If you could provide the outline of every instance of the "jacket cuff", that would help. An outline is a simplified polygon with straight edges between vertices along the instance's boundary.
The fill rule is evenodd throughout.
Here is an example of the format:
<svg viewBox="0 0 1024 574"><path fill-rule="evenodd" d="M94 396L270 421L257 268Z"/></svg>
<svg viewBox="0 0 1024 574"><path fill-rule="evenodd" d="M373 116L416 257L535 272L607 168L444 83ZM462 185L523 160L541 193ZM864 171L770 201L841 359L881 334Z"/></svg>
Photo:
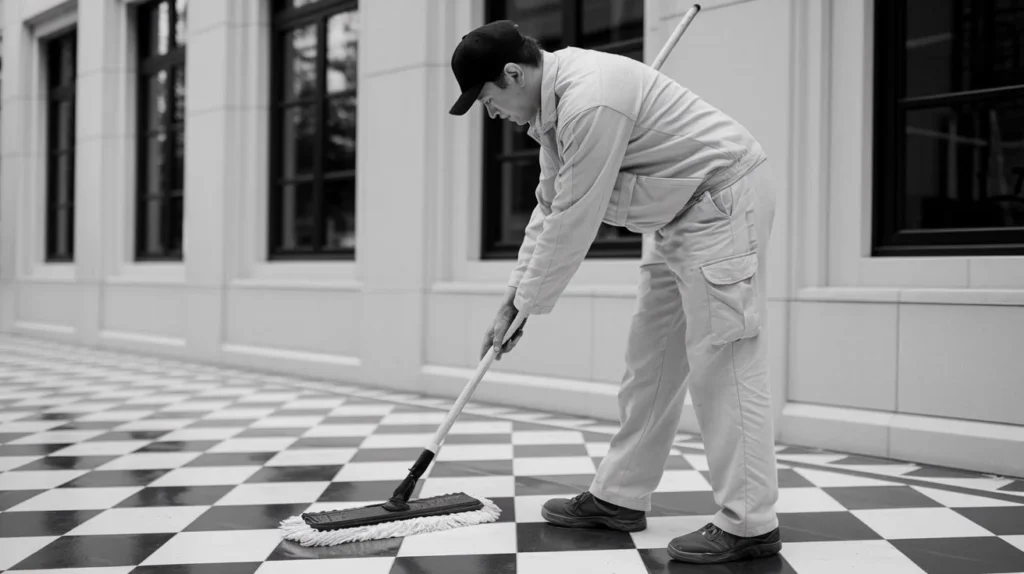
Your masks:
<svg viewBox="0 0 1024 574"><path fill-rule="evenodd" d="M513 303L517 311L530 315L541 315L550 313L554 309L554 304L546 305L541 305L535 302L530 301L520 292L518 292L514 299Z"/></svg>

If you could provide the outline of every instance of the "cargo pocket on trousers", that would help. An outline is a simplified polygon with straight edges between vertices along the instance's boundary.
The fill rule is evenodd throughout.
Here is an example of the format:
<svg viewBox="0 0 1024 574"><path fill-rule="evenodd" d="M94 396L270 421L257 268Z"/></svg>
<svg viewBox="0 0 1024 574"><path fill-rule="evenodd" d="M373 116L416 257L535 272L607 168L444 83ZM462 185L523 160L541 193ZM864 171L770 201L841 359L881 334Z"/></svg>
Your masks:
<svg viewBox="0 0 1024 574"><path fill-rule="evenodd" d="M758 267L758 256L756 251L705 264L701 268L708 295L711 343L717 345L721 345L756 336L760 332L761 320L757 300L754 277Z"/></svg>

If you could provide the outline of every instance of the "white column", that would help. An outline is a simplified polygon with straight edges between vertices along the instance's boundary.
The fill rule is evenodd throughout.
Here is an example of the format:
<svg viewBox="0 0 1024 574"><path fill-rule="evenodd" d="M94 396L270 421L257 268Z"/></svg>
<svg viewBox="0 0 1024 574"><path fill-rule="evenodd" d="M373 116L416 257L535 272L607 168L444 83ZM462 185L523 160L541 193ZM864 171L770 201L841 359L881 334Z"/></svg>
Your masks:
<svg viewBox="0 0 1024 574"><path fill-rule="evenodd" d="M20 80L24 29L20 24L20 0L3 0L0 4L0 9L3 13L2 45L3 77L0 89L0 145L0 331L11 332L16 316L16 279L19 195L25 155L22 137L26 104L24 93L26 87Z"/></svg>

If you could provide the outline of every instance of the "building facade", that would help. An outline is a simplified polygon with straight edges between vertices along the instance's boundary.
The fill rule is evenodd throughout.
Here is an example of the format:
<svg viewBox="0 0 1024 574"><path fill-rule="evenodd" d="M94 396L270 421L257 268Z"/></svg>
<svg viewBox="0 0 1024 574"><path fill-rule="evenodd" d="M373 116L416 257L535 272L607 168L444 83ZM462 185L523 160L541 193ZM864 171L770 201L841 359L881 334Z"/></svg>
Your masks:
<svg viewBox="0 0 1024 574"><path fill-rule="evenodd" d="M673 0L0 0L0 303L1 332L442 395L457 395L476 367L484 334L505 288L537 185L536 145L522 131L488 119L478 110L459 118L446 112L459 93L448 64L459 37L485 21L510 17L549 49L575 44L651 61L691 3ZM776 166L781 188L770 253L768 333L779 439L786 442L1024 476L1024 189L1024 3L1017 0L709 0L661 69L749 127ZM479 399L614 420L642 238L607 227L552 314L532 319L516 351L496 364L476 393ZM688 404L682 428L698 430Z"/></svg>

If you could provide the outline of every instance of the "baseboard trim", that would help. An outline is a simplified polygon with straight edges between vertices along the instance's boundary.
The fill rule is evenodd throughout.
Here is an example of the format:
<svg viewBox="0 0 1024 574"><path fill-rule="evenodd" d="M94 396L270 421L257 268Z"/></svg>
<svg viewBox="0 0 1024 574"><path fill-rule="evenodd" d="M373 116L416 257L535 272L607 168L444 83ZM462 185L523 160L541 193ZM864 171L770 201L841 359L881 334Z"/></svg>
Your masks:
<svg viewBox="0 0 1024 574"><path fill-rule="evenodd" d="M1024 427L1013 425L823 405L789 403L783 408L779 439L782 443L876 456L917 463L950 467L1009 476L1024 476Z"/></svg>
<svg viewBox="0 0 1024 574"><path fill-rule="evenodd" d="M473 399L500 405L540 410L607 421L619 421L617 396L619 387L611 384L495 371L488 372L474 394ZM429 395L447 397L457 397L474 374L474 369L437 365L425 365L420 370L421 387L417 392ZM697 433L697 424L688 393L679 429L684 432Z"/></svg>
<svg viewBox="0 0 1024 574"><path fill-rule="evenodd" d="M283 349L241 344L226 343L221 346L221 356L226 363L242 367L253 367L266 371L283 374L304 376L355 383L362 383L362 364L359 357Z"/></svg>
<svg viewBox="0 0 1024 574"><path fill-rule="evenodd" d="M76 329L72 326L59 324L28 321L16 320L13 324L15 331L22 331L30 333L48 335L58 335L64 337L76 335Z"/></svg>
<svg viewBox="0 0 1024 574"><path fill-rule="evenodd" d="M103 330L98 333L101 340L120 343L127 343L133 345L141 345L149 347L178 348L183 349L186 347L186 342L183 338L134 332L110 330Z"/></svg>

